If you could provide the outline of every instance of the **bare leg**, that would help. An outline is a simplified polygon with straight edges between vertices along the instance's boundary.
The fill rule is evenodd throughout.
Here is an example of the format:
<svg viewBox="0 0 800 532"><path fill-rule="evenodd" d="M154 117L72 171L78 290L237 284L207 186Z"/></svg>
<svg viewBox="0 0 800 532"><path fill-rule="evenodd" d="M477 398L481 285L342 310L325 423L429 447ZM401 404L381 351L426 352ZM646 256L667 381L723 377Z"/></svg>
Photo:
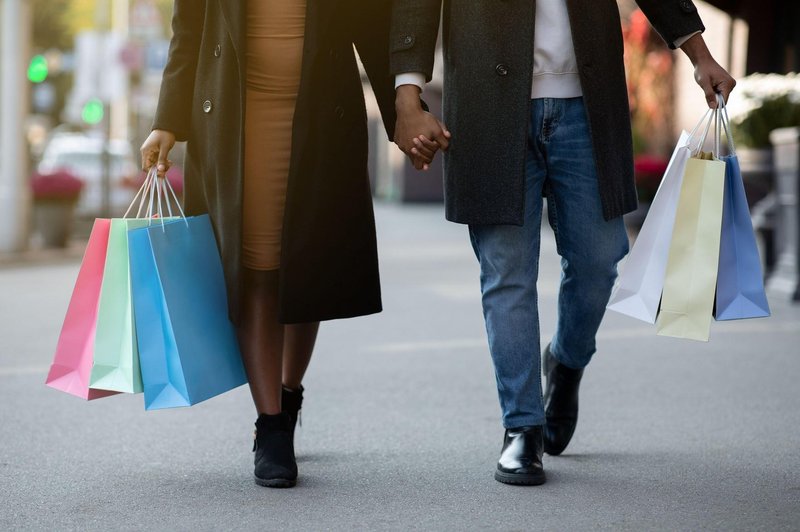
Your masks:
<svg viewBox="0 0 800 532"><path fill-rule="evenodd" d="M277 414L281 412L281 386L284 332L284 326L278 321L278 271L258 271L243 267L244 287L242 296L241 323L238 329L238 333L244 365L248 376L251 392L258 414Z"/></svg>
<svg viewBox="0 0 800 532"><path fill-rule="evenodd" d="M312 356L319 327L319 322L308 323L285 326L283 353L283 385L293 390L299 389Z"/></svg>

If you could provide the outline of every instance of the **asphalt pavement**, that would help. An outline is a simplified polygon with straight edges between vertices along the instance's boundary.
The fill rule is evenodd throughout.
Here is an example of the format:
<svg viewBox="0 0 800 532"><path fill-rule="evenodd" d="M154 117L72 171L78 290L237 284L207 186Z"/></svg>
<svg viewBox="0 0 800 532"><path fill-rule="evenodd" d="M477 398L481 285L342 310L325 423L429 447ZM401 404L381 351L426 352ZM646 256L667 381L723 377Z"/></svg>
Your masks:
<svg viewBox="0 0 800 532"><path fill-rule="evenodd" d="M572 443L563 457L544 457L549 482L540 488L499 485L492 477L503 434L481 312L476 265L464 227L446 223L440 206L402 207L382 205L377 209L385 312L379 315L324 324L306 382L306 403L296 441L301 479L291 491L261 488L252 483L252 432L255 415L246 386L191 408L145 413L141 396L116 396L87 403L43 385L78 267L77 258L0 266L0 530L596 530L800 530L800 307L773 297L773 318L714 324L710 343L657 337L652 326L609 313L599 334L599 351L583 379L580 422ZM559 263L550 231L543 236L540 288L543 343L554 331Z"/></svg>

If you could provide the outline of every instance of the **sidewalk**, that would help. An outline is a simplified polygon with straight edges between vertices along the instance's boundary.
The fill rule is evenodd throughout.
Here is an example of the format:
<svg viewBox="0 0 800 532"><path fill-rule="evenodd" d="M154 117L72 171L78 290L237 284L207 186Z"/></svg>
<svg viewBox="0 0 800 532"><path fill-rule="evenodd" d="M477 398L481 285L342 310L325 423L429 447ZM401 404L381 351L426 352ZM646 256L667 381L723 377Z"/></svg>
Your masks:
<svg viewBox="0 0 800 532"><path fill-rule="evenodd" d="M0 270L12 268L19 268L31 266L47 266L62 263L73 263L81 260L86 245L85 241L78 240L70 243L67 248L45 249L32 249L17 253L0 253Z"/></svg>
<svg viewBox="0 0 800 532"><path fill-rule="evenodd" d="M144 413L141 396L118 396L87 403L43 386L80 257L35 267L1 266L0 274L0 530L580 530L792 530L800 523L800 355L800 306L772 300L773 318L714 325L709 344L657 337L652 326L609 313L599 336L599 350L582 386L581 419L573 442L564 457L544 457L549 483L534 489L495 483L492 474L502 441L494 378L485 340L478 285L478 270L464 227L444 222L440 207L377 207L385 311L379 315L324 324L306 383L307 397L297 443L301 480L294 490L261 489L253 484L251 447L254 413L246 387L192 408ZM543 344L554 331L559 264L549 229L543 234L540 291Z"/></svg>

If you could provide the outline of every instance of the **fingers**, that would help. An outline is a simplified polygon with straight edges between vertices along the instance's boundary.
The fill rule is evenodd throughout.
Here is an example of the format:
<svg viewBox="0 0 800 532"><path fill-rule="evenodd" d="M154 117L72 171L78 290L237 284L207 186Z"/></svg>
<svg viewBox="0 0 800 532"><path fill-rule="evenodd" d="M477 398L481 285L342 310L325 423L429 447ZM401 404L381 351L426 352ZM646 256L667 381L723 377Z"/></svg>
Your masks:
<svg viewBox="0 0 800 532"><path fill-rule="evenodd" d="M438 120L437 121L445 136L448 140L451 139L452 135L451 134L444 123Z"/></svg>
<svg viewBox="0 0 800 532"><path fill-rule="evenodd" d="M432 139L438 144L439 148L443 151L447 151L449 148L449 132L446 134L444 129L438 127L438 131L433 131Z"/></svg>
<svg viewBox="0 0 800 532"><path fill-rule="evenodd" d="M736 86L736 82L734 78L730 77L722 80L714 84L714 88L715 92L722 94L725 102L727 104L730 94L735 87Z"/></svg>
<svg viewBox="0 0 800 532"><path fill-rule="evenodd" d="M421 135L419 137L413 139L414 148L412 148L412 152L414 155L418 155L428 163L432 161L438 148L438 144L436 142L428 140L425 136Z"/></svg>
<svg viewBox="0 0 800 532"><path fill-rule="evenodd" d="M146 171L157 161L157 156L158 150L152 147L147 140L142 146L140 150L141 158L141 166L142 170Z"/></svg>
<svg viewBox="0 0 800 532"><path fill-rule="evenodd" d="M410 159L414 167L418 170L428 170L437 151L449 147L450 133L442 123L429 113L421 110L417 112L399 113L395 129L395 142L398 146Z"/></svg>
<svg viewBox="0 0 800 532"><path fill-rule="evenodd" d="M427 170L429 167L428 163L417 155L409 154L410 161L416 170Z"/></svg>
<svg viewBox="0 0 800 532"><path fill-rule="evenodd" d="M717 96L713 86L708 82L702 86L708 106L712 109L716 109L718 105Z"/></svg>
<svg viewBox="0 0 800 532"><path fill-rule="evenodd" d="M170 165L170 161L168 160L169 148L163 143L159 148L157 164L157 173L158 177L164 177Z"/></svg>
<svg viewBox="0 0 800 532"><path fill-rule="evenodd" d="M140 149L141 156L142 170L148 171L155 166L158 177L164 177L171 166L172 162L168 160L168 155L175 143L175 136L171 131L154 129L145 141Z"/></svg>
<svg viewBox="0 0 800 532"><path fill-rule="evenodd" d="M712 59L708 59L697 64L695 71L695 78L698 84L703 90L709 108L714 109L718 108L717 94L721 94L726 102L736 84L735 80L728 72Z"/></svg>

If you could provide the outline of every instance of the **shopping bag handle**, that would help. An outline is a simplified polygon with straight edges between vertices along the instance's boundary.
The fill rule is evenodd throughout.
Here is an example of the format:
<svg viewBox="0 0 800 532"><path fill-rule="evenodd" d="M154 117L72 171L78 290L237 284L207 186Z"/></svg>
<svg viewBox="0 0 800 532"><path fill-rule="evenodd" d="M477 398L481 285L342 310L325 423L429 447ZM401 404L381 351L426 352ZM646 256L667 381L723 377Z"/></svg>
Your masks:
<svg viewBox="0 0 800 532"><path fill-rule="evenodd" d="M701 151L709 133L712 123L716 123L717 117L716 109L708 109L690 134L687 145L690 149L691 156L695 156ZM697 135L702 125L705 125L699 138L699 142L694 147L692 141Z"/></svg>
<svg viewBox="0 0 800 532"><path fill-rule="evenodd" d="M719 120L721 124L728 142L728 146L730 155L735 156L736 154L736 150L733 137L731 133L731 126L729 116L728 116L726 103L724 97L721 93L717 93L716 98L717 96Z"/></svg>
<svg viewBox="0 0 800 532"><path fill-rule="evenodd" d="M128 208L123 216L123 220L127 218L139 198L139 204L136 215L136 219L141 217L142 211L153 174L152 168L147 171L145 179L136 194L133 198Z"/></svg>
<svg viewBox="0 0 800 532"><path fill-rule="evenodd" d="M180 218L188 225L185 215L175 192L168 179L159 177L155 166L150 169L149 173L151 176L149 188L149 202L147 216L149 222L148 226L152 226L154 216L157 214L162 226L162 230L165 230L164 211L163 207L165 206L169 217L174 217L172 206L173 199L180 214Z"/></svg>
<svg viewBox="0 0 800 532"><path fill-rule="evenodd" d="M138 198L139 203L136 215L137 220L145 215L151 226L155 215L159 217L163 230L164 226L164 205L170 218L174 216L171 202L174 202L180 214L180 218L186 223L186 217L175 192L168 179L159 177L155 164L147 172L145 180L137 193L134 197L123 218L127 218Z"/></svg>

